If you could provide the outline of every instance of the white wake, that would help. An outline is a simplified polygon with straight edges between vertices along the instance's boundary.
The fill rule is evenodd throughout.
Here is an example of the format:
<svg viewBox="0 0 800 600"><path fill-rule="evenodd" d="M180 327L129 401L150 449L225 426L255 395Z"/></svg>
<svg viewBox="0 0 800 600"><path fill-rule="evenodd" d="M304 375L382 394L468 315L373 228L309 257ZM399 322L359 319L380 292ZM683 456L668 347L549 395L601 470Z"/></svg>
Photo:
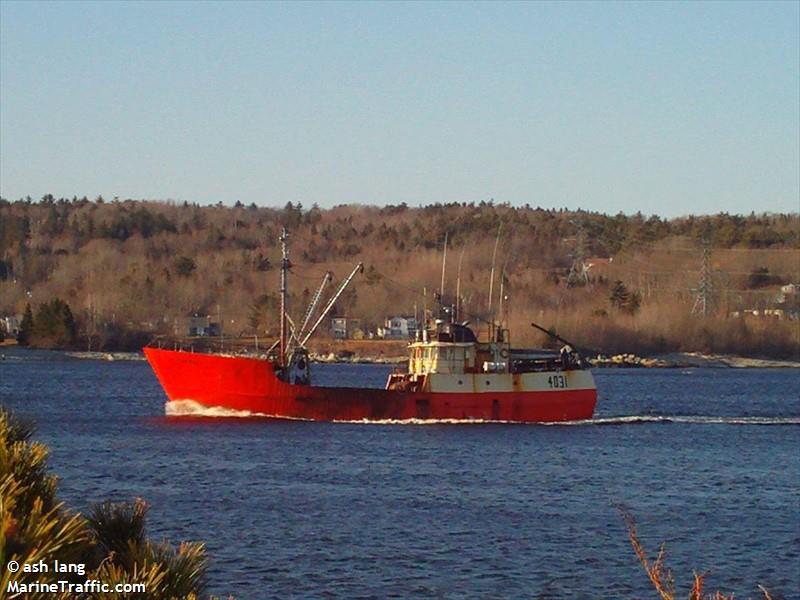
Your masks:
<svg viewBox="0 0 800 600"><path fill-rule="evenodd" d="M260 413L238 410L217 406L212 407L204 405L193 400L182 400L170 401L165 404L165 414L168 416L185 416L226 418L233 417L244 418L266 416Z"/></svg>
<svg viewBox="0 0 800 600"><path fill-rule="evenodd" d="M481 419L421 419L417 418L405 419L381 419L333 420L334 423L371 425L462 425L517 424L555 426L585 426L676 423L681 424L761 425L800 425L800 417L775 417L741 416L729 417L713 416L632 415L622 416L600 417L586 420L528 423L523 423L516 421L501 421ZM210 407L192 400L177 400L165 403L165 415L170 416L183 416L217 418L261 418L308 421L313 420L218 407Z"/></svg>
<svg viewBox="0 0 800 600"><path fill-rule="evenodd" d="M565 425L569 426L582 425L612 425L657 423L702 424L747 425L800 425L800 417L774 417L740 416L729 417L721 416L693 416L671 415L632 415L626 416L599 417L588 420L544 423L546 425Z"/></svg>
<svg viewBox="0 0 800 600"><path fill-rule="evenodd" d="M239 410L217 406L207 406L193 400L187 399L183 400L168 401L165 405L165 414L168 416L183 416L217 418L262 418L308 421L312 419L306 419L269 414L244 410Z"/></svg>

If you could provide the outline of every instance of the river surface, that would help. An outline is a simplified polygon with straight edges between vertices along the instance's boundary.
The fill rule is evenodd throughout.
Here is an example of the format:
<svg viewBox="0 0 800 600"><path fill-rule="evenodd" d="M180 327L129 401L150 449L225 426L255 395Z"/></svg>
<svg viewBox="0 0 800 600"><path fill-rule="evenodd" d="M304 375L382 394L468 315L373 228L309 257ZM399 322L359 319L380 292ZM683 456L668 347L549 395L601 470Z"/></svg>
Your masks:
<svg viewBox="0 0 800 600"><path fill-rule="evenodd" d="M144 498L150 503L149 532L156 539L205 541L210 556L209 591L245 599L297 597L382 598L656 598L631 548L617 504L625 505L637 520L640 538L653 557L663 541L682 597L687 597L692 570L709 571L706 588L734 592L737 598L759 597L758 583L773 591L773 598L800 598L800 371L743 369L595 370L600 397L594 421L561 425L461 425L331 424L244 418L165 417L164 396L146 362L75 360L63 354L5 349L0 366L0 404L38 422L37 438L51 447L51 467L60 477L60 498L79 511L97 501ZM383 386L388 366L317 365L315 375L320 383Z"/></svg>

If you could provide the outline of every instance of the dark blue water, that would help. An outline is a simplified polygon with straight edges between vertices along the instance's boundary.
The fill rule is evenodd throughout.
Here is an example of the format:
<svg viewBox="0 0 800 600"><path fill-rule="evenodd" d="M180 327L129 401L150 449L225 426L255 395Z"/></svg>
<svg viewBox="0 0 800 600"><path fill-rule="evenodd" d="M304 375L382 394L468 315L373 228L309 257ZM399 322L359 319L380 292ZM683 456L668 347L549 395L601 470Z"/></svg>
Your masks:
<svg viewBox="0 0 800 600"><path fill-rule="evenodd" d="M613 503L625 504L638 520L640 537L653 556L663 541L680 589L688 591L692 570L710 571L708 584L741 598L758 597L758 583L773 591L773 597L800 598L800 373L796 370L596 370L600 396L595 423L575 425L369 425L164 417L163 394L146 363L71 360L61 354L6 351L7 360L0 362L0 403L39 422L38 438L52 447L51 467L61 476L60 495L72 508L85 509L91 502L144 497L150 503L149 528L154 538L205 540L211 559L210 590L244 599L277 597L418 598L655 598L630 546L624 524ZM378 366L317 366L317 379L382 386L388 369Z"/></svg>

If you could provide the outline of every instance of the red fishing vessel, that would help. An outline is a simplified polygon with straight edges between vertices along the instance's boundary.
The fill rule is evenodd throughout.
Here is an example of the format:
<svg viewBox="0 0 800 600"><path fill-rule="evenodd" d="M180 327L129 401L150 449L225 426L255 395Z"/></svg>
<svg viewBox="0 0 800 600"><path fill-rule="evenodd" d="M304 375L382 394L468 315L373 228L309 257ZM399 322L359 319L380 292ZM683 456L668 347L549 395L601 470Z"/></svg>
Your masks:
<svg viewBox="0 0 800 600"><path fill-rule="evenodd" d="M456 323L453 309L441 308L440 319L428 320L409 347L408 365L404 371L390 374L384 389L313 386L306 343L359 269L355 269L334 294L313 325L308 330L328 277L319 288L300 328L295 329L285 310L288 266L285 230L281 237L283 252L281 275L281 336L262 357L144 347L144 352L170 402L189 401L208 408L218 408L275 418L329 421L412 421L419 420L528 422L552 422L591 419L598 396L592 375L582 359L567 344L558 352L511 349L507 329L490 322L486 341L479 341L467 322Z"/></svg>

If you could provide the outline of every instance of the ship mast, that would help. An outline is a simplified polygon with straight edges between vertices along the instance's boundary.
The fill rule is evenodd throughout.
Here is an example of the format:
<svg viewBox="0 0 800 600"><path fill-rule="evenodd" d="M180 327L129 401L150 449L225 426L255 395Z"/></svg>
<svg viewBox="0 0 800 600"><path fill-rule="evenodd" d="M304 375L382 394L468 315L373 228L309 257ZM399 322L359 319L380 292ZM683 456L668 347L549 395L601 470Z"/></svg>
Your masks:
<svg viewBox="0 0 800 600"><path fill-rule="evenodd" d="M465 247L465 244L464 244L461 251L458 264L456 283L456 292L454 312L454 317L457 322L459 320L460 312L460 299L461 277L461 267L462 265Z"/></svg>
<svg viewBox="0 0 800 600"><path fill-rule="evenodd" d="M287 276L289 265L287 244L288 238L288 233L285 227L282 230L280 237L282 257L281 264L280 289L280 343L279 366L286 366L287 332Z"/></svg>
<svg viewBox="0 0 800 600"><path fill-rule="evenodd" d="M444 303L445 282L446 268L447 251L448 239L448 233L446 230L444 241L443 259L442 266L441 283L439 292L440 296L440 303L443 307Z"/></svg>

